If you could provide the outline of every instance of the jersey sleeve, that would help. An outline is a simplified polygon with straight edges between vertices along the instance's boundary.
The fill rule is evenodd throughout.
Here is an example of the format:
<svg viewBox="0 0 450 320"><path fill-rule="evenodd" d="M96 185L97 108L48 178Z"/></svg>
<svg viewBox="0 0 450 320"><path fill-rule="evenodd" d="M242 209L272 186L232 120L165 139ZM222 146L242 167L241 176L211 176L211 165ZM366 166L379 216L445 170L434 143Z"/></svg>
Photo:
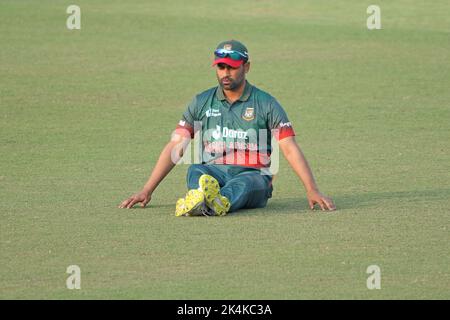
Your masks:
<svg viewBox="0 0 450 320"><path fill-rule="evenodd" d="M197 99L195 96L186 109L176 127L175 131L176 133L188 138L188 137L193 138L194 136L194 122L199 120L196 117Z"/></svg>
<svg viewBox="0 0 450 320"><path fill-rule="evenodd" d="M278 141L291 136L295 136L295 133L291 123L288 118L286 113L282 107L275 98L271 101L271 106L269 111L268 122L269 129L271 130L273 135Z"/></svg>

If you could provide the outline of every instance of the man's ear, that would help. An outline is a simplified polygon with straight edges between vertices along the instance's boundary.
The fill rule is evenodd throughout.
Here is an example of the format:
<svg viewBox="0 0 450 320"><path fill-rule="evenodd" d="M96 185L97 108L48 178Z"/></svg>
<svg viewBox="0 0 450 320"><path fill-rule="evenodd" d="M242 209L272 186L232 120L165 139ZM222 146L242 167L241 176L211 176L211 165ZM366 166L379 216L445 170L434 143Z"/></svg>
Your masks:
<svg viewBox="0 0 450 320"><path fill-rule="evenodd" d="M246 73L248 73L250 69L250 61L249 61L244 64L245 72Z"/></svg>

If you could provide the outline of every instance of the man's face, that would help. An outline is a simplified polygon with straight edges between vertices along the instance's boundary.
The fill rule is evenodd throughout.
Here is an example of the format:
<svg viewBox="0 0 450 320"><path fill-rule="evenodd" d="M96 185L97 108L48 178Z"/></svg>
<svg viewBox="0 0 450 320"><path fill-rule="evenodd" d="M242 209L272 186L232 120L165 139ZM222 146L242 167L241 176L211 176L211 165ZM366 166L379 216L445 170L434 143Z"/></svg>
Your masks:
<svg viewBox="0 0 450 320"><path fill-rule="evenodd" d="M224 90L229 90L233 91L241 86L245 80L245 74L248 72L250 63L248 62L236 68L234 68L226 64L222 63L217 64L216 69L216 73L219 84Z"/></svg>

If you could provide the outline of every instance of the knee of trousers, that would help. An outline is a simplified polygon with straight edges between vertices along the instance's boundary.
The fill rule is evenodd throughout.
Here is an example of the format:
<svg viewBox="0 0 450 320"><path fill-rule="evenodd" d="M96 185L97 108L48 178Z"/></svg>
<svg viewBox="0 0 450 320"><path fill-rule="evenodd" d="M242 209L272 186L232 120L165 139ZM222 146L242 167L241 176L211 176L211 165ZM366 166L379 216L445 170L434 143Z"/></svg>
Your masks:
<svg viewBox="0 0 450 320"><path fill-rule="evenodd" d="M192 164L188 169L187 174L190 175L196 172L205 173L207 172L206 166L201 164Z"/></svg>

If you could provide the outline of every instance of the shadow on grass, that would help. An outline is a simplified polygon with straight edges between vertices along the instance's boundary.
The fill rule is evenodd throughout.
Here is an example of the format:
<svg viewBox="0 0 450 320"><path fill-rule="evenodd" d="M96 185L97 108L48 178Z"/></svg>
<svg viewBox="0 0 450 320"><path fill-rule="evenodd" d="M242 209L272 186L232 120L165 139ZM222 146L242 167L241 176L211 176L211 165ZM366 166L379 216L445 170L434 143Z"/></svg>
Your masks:
<svg viewBox="0 0 450 320"><path fill-rule="evenodd" d="M436 189L434 190L400 191L392 192L378 192L358 193L347 195L339 195L333 196L333 200L336 204L337 210L356 209L375 207L381 206L388 201L392 201L392 206L401 202L407 201L410 203L428 201L441 201L449 199L450 189ZM282 214L304 214L311 213L306 197L301 196L297 198L273 198L269 200L268 204L265 208L247 209L242 209L235 212L231 213L226 217L238 217L242 215L248 216ZM175 204L149 204L145 209L174 209ZM315 212L322 212L318 206L316 206ZM143 209L140 206L136 206L132 209Z"/></svg>
<svg viewBox="0 0 450 320"><path fill-rule="evenodd" d="M407 201L411 203L427 201L440 201L449 199L450 189L436 189L434 190L418 190L408 191L378 192L354 194L348 195L336 196L335 201L337 203L337 207L343 209L355 209L364 207L376 207L387 201L393 201L394 204Z"/></svg>
<svg viewBox="0 0 450 320"><path fill-rule="evenodd" d="M142 208L140 204L138 204L134 205L131 209L121 209L124 210L135 210L160 209L171 209L175 210L175 204L163 204L165 203L157 204L150 203L144 208Z"/></svg>
<svg viewBox="0 0 450 320"><path fill-rule="evenodd" d="M335 203L338 211L348 209L357 209L374 207L378 207L389 201L394 205L400 202L416 203L426 201L448 201L450 193L450 189L437 189L433 190L400 191L390 192L378 192L358 193L347 195L337 195L332 198ZM254 209L244 209L230 214L230 216L249 215L284 214L293 214L310 213L308 201L305 197L297 198L271 198L266 208ZM316 206L316 211L322 211Z"/></svg>

